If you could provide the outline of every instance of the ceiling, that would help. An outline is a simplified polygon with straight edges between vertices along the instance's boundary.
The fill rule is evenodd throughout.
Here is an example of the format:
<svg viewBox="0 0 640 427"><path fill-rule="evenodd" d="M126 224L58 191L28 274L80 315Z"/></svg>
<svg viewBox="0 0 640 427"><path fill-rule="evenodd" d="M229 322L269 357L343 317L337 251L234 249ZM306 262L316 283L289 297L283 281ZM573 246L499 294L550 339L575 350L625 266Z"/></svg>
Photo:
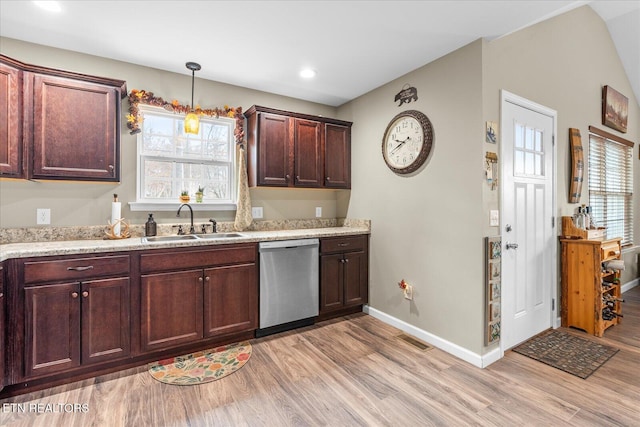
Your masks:
<svg viewBox="0 0 640 427"><path fill-rule="evenodd" d="M367 1L363 0L349 1L188 1L59 1L62 10L55 14L38 8L30 1L0 0L0 35L6 37L190 75L184 64L193 60L203 66L195 77L217 81L334 106L338 106L428 63L479 38L494 39L588 3L606 22L619 53L637 99L640 99L640 0L554 1L461 1ZM302 79L298 72L307 66L317 71L315 79Z"/></svg>

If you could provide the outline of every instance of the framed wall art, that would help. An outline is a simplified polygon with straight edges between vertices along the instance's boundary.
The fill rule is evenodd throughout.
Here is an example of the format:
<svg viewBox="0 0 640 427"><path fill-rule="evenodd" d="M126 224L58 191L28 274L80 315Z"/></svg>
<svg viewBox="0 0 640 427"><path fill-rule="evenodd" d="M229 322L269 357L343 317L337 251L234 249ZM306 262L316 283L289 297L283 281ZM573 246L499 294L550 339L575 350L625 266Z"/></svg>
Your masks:
<svg viewBox="0 0 640 427"><path fill-rule="evenodd" d="M486 267L485 292L486 306L485 327L486 331L485 338L485 344L488 345L496 343L500 340L501 332L501 236L494 236L492 237L485 237L485 260Z"/></svg>
<svg viewBox="0 0 640 427"><path fill-rule="evenodd" d="M628 111L628 98L609 86L604 86L602 94L602 124L609 127L617 130L623 133L627 133Z"/></svg>

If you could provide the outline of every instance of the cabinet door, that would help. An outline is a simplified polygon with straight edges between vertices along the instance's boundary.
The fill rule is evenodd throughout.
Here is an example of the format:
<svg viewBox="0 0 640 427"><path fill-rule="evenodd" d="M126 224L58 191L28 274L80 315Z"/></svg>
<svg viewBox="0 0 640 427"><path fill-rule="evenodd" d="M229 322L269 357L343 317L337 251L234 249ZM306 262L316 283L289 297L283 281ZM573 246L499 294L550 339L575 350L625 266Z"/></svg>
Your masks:
<svg viewBox="0 0 640 427"><path fill-rule="evenodd" d="M33 178L119 181L119 91L113 87L46 75L27 74L33 79L32 97L33 111L29 128L33 133L27 136L33 141Z"/></svg>
<svg viewBox="0 0 640 427"><path fill-rule="evenodd" d="M130 327L129 278L113 278L86 282L82 284L82 320L81 324L82 334L82 364L99 362L128 356L130 352Z"/></svg>
<svg viewBox="0 0 640 427"><path fill-rule="evenodd" d="M34 377L63 371L80 366L80 308L79 283L66 283L68 284L48 285L25 288L25 377Z"/></svg>
<svg viewBox="0 0 640 427"><path fill-rule="evenodd" d="M259 125L258 150L259 156L257 168L258 170L258 185L277 186L288 186L291 182L291 175L293 167L293 154L290 142L289 118L284 116L273 114L261 113L259 116Z"/></svg>
<svg viewBox="0 0 640 427"><path fill-rule="evenodd" d="M143 351L167 348L184 343L195 341L203 337L203 271L200 269L181 272L173 272L141 276L141 343Z"/></svg>
<svg viewBox="0 0 640 427"><path fill-rule="evenodd" d="M368 302L368 259L365 252L354 252L344 254L344 304L346 306L360 305Z"/></svg>
<svg viewBox="0 0 640 427"><path fill-rule="evenodd" d="M322 124L318 122L308 120L294 119L294 146L295 186L300 187L322 187L322 155L321 138Z"/></svg>
<svg viewBox="0 0 640 427"><path fill-rule="evenodd" d="M22 177L22 106L22 72L19 70L6 64L0 63L0 176Z"/></svg>
<svg viewBox="0 0 640 427"><path fill-rule="evenodd" d="M256 264L243 264L205 269L204 304L204 315L205 335L208 337L236 332L255 330L258 326L258 286L256 268Z"/></svg>
<svg viewBox="0 0 640 427"><path fill-rule="evenodd" d="M325 178L324 185L328 188L338 188L349 189L351 172L350 168L351 162L350 127L331 124L325 124L324 164L324 174Z"/></svg>
<svg viewBox="0 0 640 427"><path fill-rule="evenodd" d="M335 254L331 255L325 255L321 256L320 263L320 311L329 311L342 308L344 304L344 293L343 266L344 262L342 254Z"/></svg>
<svg viewBox="0 0 640 427"><path fill-rule="evenodd" d="M4 316L4 271L2 266L0 266L0 390L2 390L4 386L6 377L4 359L5 361L5 339Z"/></svg>

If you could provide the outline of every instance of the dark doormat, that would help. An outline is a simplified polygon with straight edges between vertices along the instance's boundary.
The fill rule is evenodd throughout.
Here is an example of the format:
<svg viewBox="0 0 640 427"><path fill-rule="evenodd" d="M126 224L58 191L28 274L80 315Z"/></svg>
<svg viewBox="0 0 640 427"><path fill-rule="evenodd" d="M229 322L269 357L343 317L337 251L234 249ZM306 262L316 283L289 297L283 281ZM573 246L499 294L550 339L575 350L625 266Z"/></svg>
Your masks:
<svg viewBox="0 0 640 427"><path fill-rule="evenodd" d="M586 379L609 359L620 350L615 348L557 330L550 330L534 337L513 349L513 351L574 375Z"/></svg>

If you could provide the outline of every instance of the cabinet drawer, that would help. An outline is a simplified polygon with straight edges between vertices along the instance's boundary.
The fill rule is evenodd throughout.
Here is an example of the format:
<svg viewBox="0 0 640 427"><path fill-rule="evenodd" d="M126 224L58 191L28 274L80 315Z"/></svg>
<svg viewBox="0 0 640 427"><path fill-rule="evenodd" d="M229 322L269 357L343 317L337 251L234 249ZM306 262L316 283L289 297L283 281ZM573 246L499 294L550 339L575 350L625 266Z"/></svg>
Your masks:
<svg viewBox="0 0 640 427"><path fill-rule="evenodd" d="M79 280L104 276L110 276L122 274L128 275L130 263L128 255L121 255L117 256L95 257L40 261L28 261L24 263L24 272L25 284L63 280Z"/></svg>
<svg viewBox="0 0 640 427"><path fill-rule="evenodd" d="M141 272L146 273L156 271L163 271L193 268L201 268L219 265L223 265L243 263L253 263L256 259L256 245L252 244L246 245L228 246L215 249L197 250L180 250L164 251L156 253L145 253L141 255L140 262Z"/></svg>
<svg viewBox="0 0 640 427"><path fill-rule="evenodd" d="M602 261L620 258L621 250L620 245L620 241L616 240L616 241L603 242L601 245L601 257Z"/></svg>
<svg viewBox="0 0 640 427"><path fill-rule="evenodd" d="M358 236L356 237L342 237L322 239L320 249L321 253L343 252L358 251L366 249L367 240L367 236Z"/></svg>

